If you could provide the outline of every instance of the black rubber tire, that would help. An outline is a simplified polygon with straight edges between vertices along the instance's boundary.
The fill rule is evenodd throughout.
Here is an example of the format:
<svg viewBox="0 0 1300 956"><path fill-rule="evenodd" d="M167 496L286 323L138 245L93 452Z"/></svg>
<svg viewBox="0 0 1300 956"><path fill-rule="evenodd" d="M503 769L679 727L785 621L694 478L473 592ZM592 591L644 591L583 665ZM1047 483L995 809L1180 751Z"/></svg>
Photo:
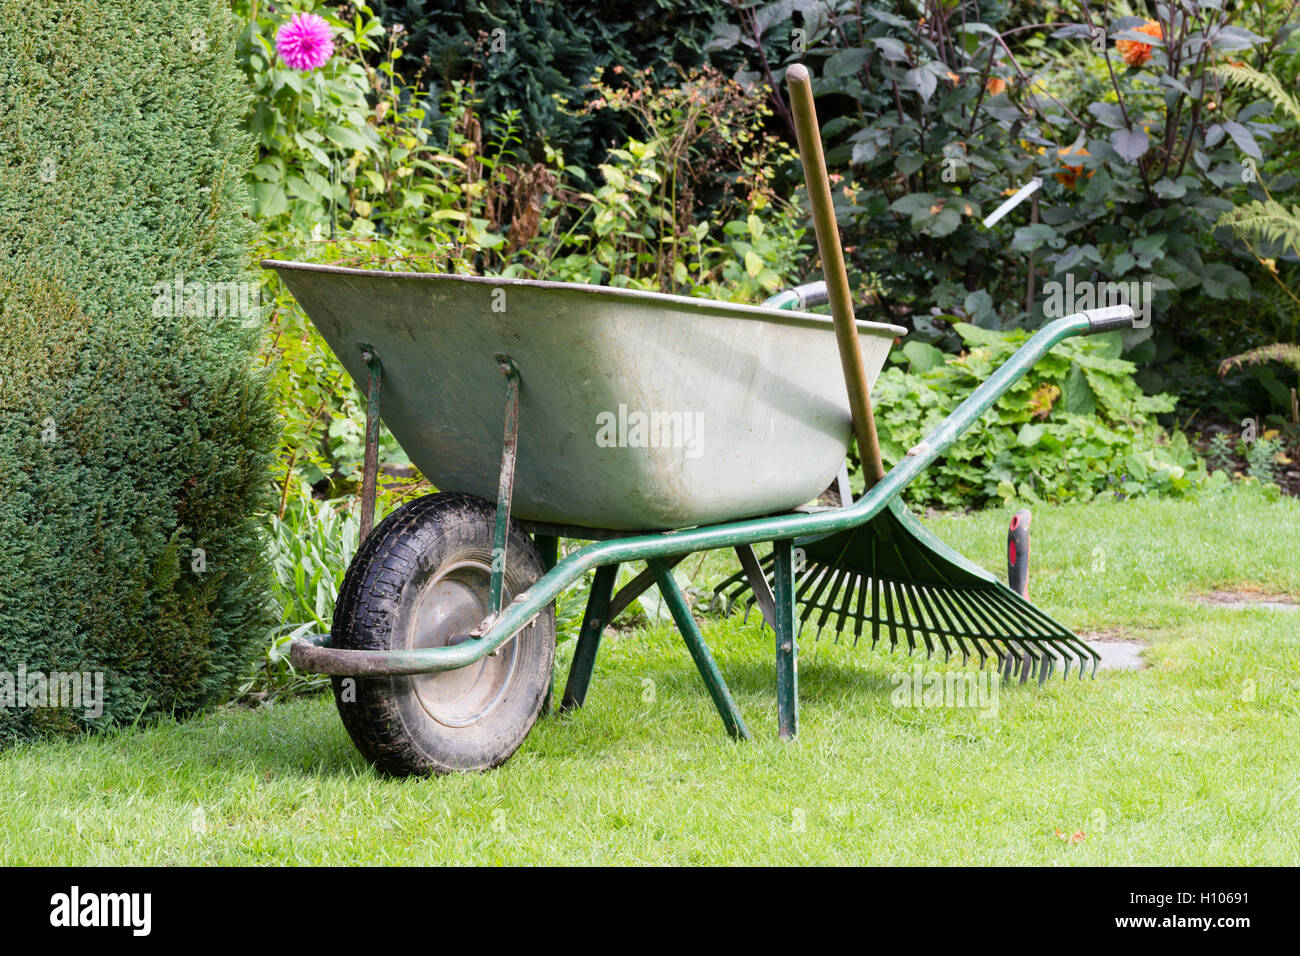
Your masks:
<svg viewBox="0 0 1300 956"><path fill-rule="evenodd" d="M415 677L333 678L336 703L346 729L361 753L381 771L396 776L483 770L502 764L516 751L535 722L550 687L555 647L554 605L549 606L495 656L464 669ZM440 493L414 500L391 514L371 532L352 561L339 594L332 625L331 646L350 649L391 650L443 645L452 633L464 633L486 615L496 506L471 495ZM526 530L512 521L507 548L503 603L530 587L544 572L543 562Z"/></svg>

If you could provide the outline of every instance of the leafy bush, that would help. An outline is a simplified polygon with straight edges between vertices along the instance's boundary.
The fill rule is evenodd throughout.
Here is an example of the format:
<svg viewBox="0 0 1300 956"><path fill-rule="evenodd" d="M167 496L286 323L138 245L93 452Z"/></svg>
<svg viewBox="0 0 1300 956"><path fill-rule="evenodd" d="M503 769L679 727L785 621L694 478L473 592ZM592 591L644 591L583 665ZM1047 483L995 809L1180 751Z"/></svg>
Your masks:
<svg viewBox="0 0 1300 956"><path fill-rule="evenodd" d="M1265 117L1266 105L1228 96L1215 79L1210 66L1274 48L1291 30L1278 10L1268 39L1246 29L1217 3L1160 3L1158 20L1111 15L1101 8L1079 7L1081 23L1020 23L1000 33L972 4L921 3L913 16L883 4L832 0L819 4L761 3L718 27L717 46L749 45L778 81L785 65L798 59L818 66L814 87L832 145L827 161L853 167L836 200L860 271L875 278L873 296L893 318L932 311L957 315L986 328L1035 324L1043 315L1045 282L1071 274L1082 282L1149 280L1158 312L1197 294L1219 299L1244 297L1248 283L1228 252L1210 240L1215 220L1244 188L1275 128ZM1044 183L1036 200L988 230L979 221L1031 177Z"/></svg>
<svg viewBox="0 0 1300 956"><path fill-rule="evenodd" d="M329 683L328 676L297 673L288 660L289 643L295 638L330 632L335 602L348 566L356 550L359 530L359 514L345 502L313 502L309 499L294 499L289 503L283 518L273 516L268 519L267 560L272 576L272 593L279 621L265 633L260 656L240 688L240 697L269 701L281 696L325 688ZM383 519L385 510L382 498L376 506L376 521Z"/></svg>
<svg viewBox="0 0 1300 956"><path fill-rule="evenodd" d="M246 256L251 224L242 215L247 199L242 180L252 149L239 124L248 96L234 64L234 23L219 0L122 8L86 0L0 1L0 207L0 636L0 672L104 672L104 713L87 721L80 708L0 709L0 736L61 731L199 709L231 691L264 624L267 601L260 540L250 516L263 502L273 423L263 386L249 371L258 315L245 292L257 285Z"/></svg>
<svg viewBox="0 0 1300 956"><path fill-rule="evenodd" d="M650 70L656 85L670 85L676 75L675 66L702 67L711 25L726 7L722 0L648 0L608 0L598 3L538 3L531 0L476 0L455 4L423 0L377 0L373 7L390 27L401 25L410 39L399 67L413 85L421 74L445 90L456 82L471 83L482 102L482 114L494 118L513 112L518 116L524 149L535 162L544 159L545 143L562 153L568 163L589 170L605 160L605 149L645 135L626 114L584 112L582 106L591 98L590 79L601 70L617 66Z"/></svg>
<svg viewBox="0 0 1300 956"><path fill-rule="evenodd" d="M1181 495L1192 489L1205 475L1204 463L1195 457L1182 434L1167 435L1152 421L1152 415L1173 409L1173 399L1167 395L1145 396L1132 380L1133 364L1119 358L1120 337L1112 335L1068 339L1037 363L970 431L908 488L912 501L950 509L979 507L996 500L1088 500L1104 494L1127 496L1146 494ZM997 333L960 322L955 329L969 349L954 358L918 341L903 346L907 370L896 364L883 371L873 391L883 459L893 466L1015 351L1028 335L1023 331Z"/></svg>

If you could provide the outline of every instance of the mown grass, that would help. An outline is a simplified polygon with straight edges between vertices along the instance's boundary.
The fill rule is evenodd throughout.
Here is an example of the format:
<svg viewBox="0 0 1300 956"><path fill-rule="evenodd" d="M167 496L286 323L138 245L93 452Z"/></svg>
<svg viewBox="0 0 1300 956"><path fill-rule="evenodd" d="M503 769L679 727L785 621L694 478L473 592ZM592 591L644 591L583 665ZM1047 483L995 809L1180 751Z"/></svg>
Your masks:
<svg viewBox="0 0 1300 956"><path fill-rule="evenodd" d="M1036 509L1031 584L1035 601L1078 630L1116 632L1149 642L1145 671L1101 673L1097 679L1000 688L996 717L974 709L894 707L892 675L915 665L907 656L806 640L801 665L801 729L794 744L776 740L771 634L737 617L703 627L756 740L745 745L728 740L679 639L666 624L607 633L586 709L576 714L542 720L510 763L491 773L424 780L391 780L376 776L354 751L327 697L310 698L261 710L225 708L184 724L166 723L89 740L25 745L0 754L0 856L9 864L236 863L665 863L1300 864L1300 613L1209 608L1187 600L1198 592L1246 586L1300 598L1300 503L1243 493L1195 503L1145 502ZM988 567L1000 569L1007 513L927 520L942 537ZM720 555L691 570L703 587L729 570Z"/></svg>

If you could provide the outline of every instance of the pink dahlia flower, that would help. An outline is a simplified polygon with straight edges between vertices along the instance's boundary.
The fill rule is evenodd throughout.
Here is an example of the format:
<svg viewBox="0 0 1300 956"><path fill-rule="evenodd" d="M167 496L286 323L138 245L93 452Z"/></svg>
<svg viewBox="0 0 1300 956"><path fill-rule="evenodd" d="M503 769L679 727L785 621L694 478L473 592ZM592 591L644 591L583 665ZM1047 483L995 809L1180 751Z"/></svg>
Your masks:
<svg viewBox="0 0 1300 956"><path fill-rule="evenodd" d="M334 45L330 27L324 19L314 14L297 13L278 30L276 40L277 52L289 67L305 72L324 65L333 53Z"/></svg>

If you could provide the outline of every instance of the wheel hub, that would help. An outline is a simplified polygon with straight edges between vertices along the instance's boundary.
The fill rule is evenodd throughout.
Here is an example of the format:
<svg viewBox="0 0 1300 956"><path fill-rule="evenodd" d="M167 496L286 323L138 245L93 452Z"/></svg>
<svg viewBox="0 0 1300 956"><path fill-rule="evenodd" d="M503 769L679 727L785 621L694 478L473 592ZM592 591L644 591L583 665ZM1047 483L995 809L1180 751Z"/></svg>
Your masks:
<svg viewBox="0 0 1300 956"><path fill-rule="evenodd" d="M407 624L407 646L413 648L447 646L453 637L470 632L488 615L490 564L486 561L470 559L446 565L425 583ZM516 666L518 640L512 640L500 649L499 653L460 669L411 677L414 693L428 715L445 726L455 728L473 725L491 713L504 698ZM503 583L503 604L509 602L511 595Z"/></svg>

